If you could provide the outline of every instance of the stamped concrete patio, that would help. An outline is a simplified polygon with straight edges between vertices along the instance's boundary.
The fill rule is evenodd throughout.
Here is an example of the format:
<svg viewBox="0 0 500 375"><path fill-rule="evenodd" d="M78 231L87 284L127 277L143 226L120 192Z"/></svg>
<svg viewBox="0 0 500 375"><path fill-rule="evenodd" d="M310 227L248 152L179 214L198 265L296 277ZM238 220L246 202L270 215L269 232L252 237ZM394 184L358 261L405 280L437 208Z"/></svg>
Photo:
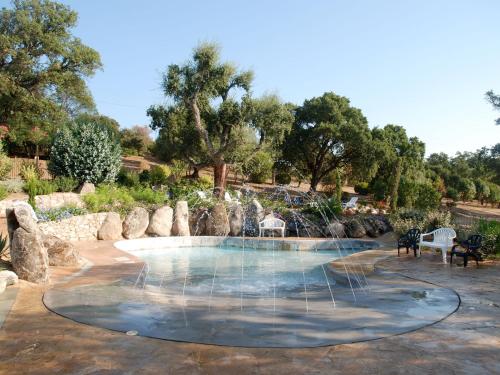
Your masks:
<svg viewBox="0 0 500 375"><path fill-rule="evenodd" d="M413 332L368 342L310 349L277 349L237 348L173 342L127 335L77 323L49 311L42 303L43 292L49 288L21 282L16 299L0 331L0 373L19 374L250 374L258 373L296 374L500 374L500 264L486 261L478 268L473 265L466 268L440 264L440 256L426 253L419 260L411 256L396 257L394 251L381 250L378 254L373 252L356 255L358 262L376 263L376 267L450 287L459 293L462 302L457 312L440 322ZM132 256L115 249L110 242L81 242L78 246L82 254L94 265L78 283L85 279L94 283L112 281L137 265L126 260ZM77 270L51 268L52 283L77 282L70 276ZM99 272L113 263L122 263L121 267L113 267L114 272Z"/></svg>

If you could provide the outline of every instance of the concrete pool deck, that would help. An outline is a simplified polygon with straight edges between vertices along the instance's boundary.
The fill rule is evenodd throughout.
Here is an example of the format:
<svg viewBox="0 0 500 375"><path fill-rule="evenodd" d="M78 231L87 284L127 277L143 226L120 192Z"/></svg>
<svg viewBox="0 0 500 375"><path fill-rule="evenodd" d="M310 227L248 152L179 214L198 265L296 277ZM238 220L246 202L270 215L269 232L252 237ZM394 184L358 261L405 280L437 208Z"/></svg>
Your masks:
<svg viewBox="0 0 500 375"><path fill-rule="evenodd" d="M16 300L0 332L0 373L19 374L147 374L151 373L200 374L266 373L281 374L309 373L348 374L426 374L430 373L449 374L500 374L500 264L487 261L478 268L473 265L466 268L441 264L439 256L427 253L417 260L411 256L396 257L394 252L380 250L378 257L372 252L365 254L378 262L377 267L385 271L397 272L453 288L461 295L462 303L457 312L441 322L414 332L368 342L310 349L282 349L236 348L173 342L126 335L73 322L47 310L42 303L42 294L51 286L40 286L21 282ZM136 266L135 262L129 264L131 255L113 248L110 242L88 242L77 244L82 253L94 266L85 274L91 282L114 280L128 269ZM51 268L53 282L65 280L76 270ZM112 267L114 271L103 274L98 271L120 262L122 267ZM69 282L81 282L80 277Z"/></svg>

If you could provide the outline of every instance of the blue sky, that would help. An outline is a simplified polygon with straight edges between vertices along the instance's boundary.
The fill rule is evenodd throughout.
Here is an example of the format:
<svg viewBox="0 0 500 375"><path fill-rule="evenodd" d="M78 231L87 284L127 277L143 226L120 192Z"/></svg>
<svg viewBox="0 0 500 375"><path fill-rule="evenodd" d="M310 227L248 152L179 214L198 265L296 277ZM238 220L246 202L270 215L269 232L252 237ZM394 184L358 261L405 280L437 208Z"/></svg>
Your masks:
<svg viewBox="0 0 500 375"><path fill-rule="evenodd" d="M452 155L457 151L471 151L500 142L500 126L494 126L494 119L500 117L483 98L489 88L500 92L500 29L498 25L500 1L459 1L455 0L415 1L256 1L65 0L79 15L79 25L73 32L87 44L100 52L104 69L88 81L100 113L116 118L123 127L150 123L145 111L150 105L165 102L160 86L161 75L170 63L183 63L189 58L193 47L202 41L215 41L221 45L223 58L255 71L254 96L275 92L284 100L300 104L306 99L331 91L350 98L352 105L362 109L371 127L392 123L404 126L410 136L417 136L427 144L427 154L442 151Z"/></svg>

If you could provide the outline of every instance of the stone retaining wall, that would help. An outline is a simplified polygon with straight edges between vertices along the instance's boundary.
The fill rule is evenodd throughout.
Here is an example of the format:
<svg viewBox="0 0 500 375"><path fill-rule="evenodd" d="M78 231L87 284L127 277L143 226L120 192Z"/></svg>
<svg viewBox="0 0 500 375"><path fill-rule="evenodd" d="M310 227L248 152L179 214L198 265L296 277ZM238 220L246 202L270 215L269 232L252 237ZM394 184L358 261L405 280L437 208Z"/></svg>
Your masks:
<svg viewBox="0 0 500 375"><path fill-rule="evenodd" d="M54 235L62 239L70 241L91 240L97 240L97 232L106 218L107 213L97 213L95 214L90 214L79 216L74 216L70 218L57 221L39 223L38 225L40 230L45 234L49 234Z"/></svg>
<svg viewBox="0 0 500 375"><path fill-rule="evenodd" d="M45 210L63 207L68 206L74 206L82 208L85 207L80 194L69 192L63 193L53 193L49 195L39 195L35 197L35 202L37 209L41 210Z"/></svg>

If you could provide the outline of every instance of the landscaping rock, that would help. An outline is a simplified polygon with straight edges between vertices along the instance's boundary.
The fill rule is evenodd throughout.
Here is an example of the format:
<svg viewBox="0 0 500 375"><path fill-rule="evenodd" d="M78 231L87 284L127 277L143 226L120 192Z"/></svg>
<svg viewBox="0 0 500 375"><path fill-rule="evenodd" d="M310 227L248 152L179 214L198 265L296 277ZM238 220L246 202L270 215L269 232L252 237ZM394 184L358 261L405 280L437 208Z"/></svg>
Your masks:
<svg viewBox="0 0 500 375"><path fill-rule="evenodd" d="M0 280L4 280L5 281L7 286L12 285L14 285L18 283L18 277L16 273L12 271L8 270L2 270L4 271L0 271Z"/></svg>
<svg viewBox="0 0 500 375"><path fill-rule="evenodd" d="M173 209L167 205L159 208L153 213L150 219L149 225L147 229L147 233L152 235L159 236L170 236L172 227L173 219Z"/></svg>
<svg viewBox="0 0 500 375"><path fill-rule="evenodd" d="M295 220L291 220L286 223L286 228L289 235L292 236L304 238L314 238L325 237L325 233L316 225L311 222L303 222L299 220Z"/></svg>
<svg viewBox="0 0 500 375"><path fill-rule="evenodd" d="M326 226L325 233L328 238L329 237L338 238L342 238L346 236L344 223L343 225L340 221L334 221L330 223Z"/></svg>
<svg viewBox="0 0 500 375"><path fill-rule="evenodd" d="M388 221L385 217L381 216L370 216L365 219L363 223L367 233L371 237L377 237L388 232L392 229Z"/></svg>
<svg viewBox="0 0 500 375"><path fill-rule="evenodd" d="M264 210L262 206L257 199L253 199L246 212L245 227L244 229L247 236L257 236L259 231L258 232L258 228L259 222L263 220L265 214Z"/></svg>
<svg viewBox="0 0 500 375"><path fill-rule="evenodd" d="M80 255L78 251L70 242L63 240L56 236L52 235L44 235L43 238L43 243L47 251L50 266L79 266L83 263L83 259Z"/></svg>
<svg viewBox="0 0 500 375"><path fill-rule="evenodd" d="M37 230L31 233L20 227L14 231L10 253L13 268L19 278L36 283L48 282L49 278L48 271L49 261L46 248L44 247L42 233Z"/></svg>
<svg viewBox="0 0 500 375"><path fill-rule="evenodd" d="M7 284L6 280L4 279L0 279L0 294L1 294L5 291Z"/></svg>
<svg viewBox="0 0 500 375"><path fill-rule="evenodd" d="M348 222L347 222L345 226L346 228L346 234L351 238L360 238L365 236L366 235L366 231L364 227L358 219L353 219Z"/></svg>
<svg viewBox="0 0 500 375"><path fill-rule="evenodd" d="M118 240L122 238L122 221L119 214L114 212L109 212L97 233L97 238L100 240Z"/></svg>
<svg viewBox="0 0 500 375"><path fill-rule="evenodd" d="M216 204L213 208L207 220L207 234L211 236L227 236L230 231L230 227L229 220L227 212L225 205L221 202Z"/></svg>
<svg viewBox="0 0 500 375"><path fill-rule="evenodd" d="M123 231L122 232L124 237L128 239L132 239L142 237L145 233L149 225L149 214L147 210L141 207L136 207L128 214L123 222L122 227Z"/></svg>
<svg viewBox="0 0 500 375"><path fill-rule="evenodd" d="M177 236L190 236L189 219L189 214L188 205L187 201L178 201L175 208L174 216L174 220L172 228L172 235Z"/></svg>
<svg viewBox="0 0 500 375"><path fill-rule="evenodd" d="M191 235L196 236L202 236L207 234L207 222L209 214L209 210L206 208L200 208L191 214L189 219L190 231Z"/></svg>
<svg viewBox="0 0 500 375"><path fill-rule="evenodd" d="M229 234L232 236L240 236L242 233L244 221L244 212L243 208L241 204L237 204L232 207L232 208L230 212L229 219L229 224L230 230Z"/></svg>
<svg viewBox="0 0 500 375"><path fill-rule="evenodd" d="M95 187L93 183L88 182L85 182L81 185L80 185L76 192L82 195L95 192Z"/></svg>
<svg viewBox="0 0 500 375"><path fill-rule="evenodd" d="M34 232L38 230L37 223L36 215L32 207L28 203L20 202L24 204L17 204L8 212L7 217L8 224L9 228L9 232L12 231L12 233L19 227L30 233Z"/></svg>

